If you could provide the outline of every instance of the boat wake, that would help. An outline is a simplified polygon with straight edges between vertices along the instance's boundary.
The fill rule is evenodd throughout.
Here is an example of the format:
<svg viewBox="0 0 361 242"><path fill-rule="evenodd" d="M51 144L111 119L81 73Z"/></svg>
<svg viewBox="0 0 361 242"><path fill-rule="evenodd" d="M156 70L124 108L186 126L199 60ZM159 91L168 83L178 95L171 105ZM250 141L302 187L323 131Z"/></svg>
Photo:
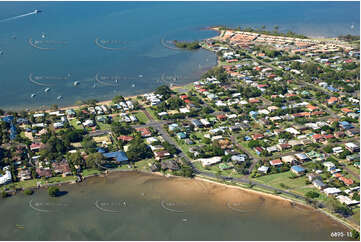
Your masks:
<svg viewBox="0 0 361 242"><path fill-rule="evenodd" d="M37 85L44 86L51 86L48 84L46 84L35 81L32 77L32 73L30 73L28 77L30 82L31 82Z"/></svg>
<svg viewBox="0 0 361 242"><path fill-rule="evenodd" d="M2 22L5 22L21 18L28 16L37 14L38 12L39 11L35 10L32 12L28 13L12 17L0 20L0 24Z"/></svg>
<svg viewBox="0 0 361 242"><path fill-rule="evenodd" d="M102 44L101 43L99 40L99 38L97 38L95 39L95 43L98 47L108 50L122 50L126 48L127 47L109 47L105 46Z"/></svg>

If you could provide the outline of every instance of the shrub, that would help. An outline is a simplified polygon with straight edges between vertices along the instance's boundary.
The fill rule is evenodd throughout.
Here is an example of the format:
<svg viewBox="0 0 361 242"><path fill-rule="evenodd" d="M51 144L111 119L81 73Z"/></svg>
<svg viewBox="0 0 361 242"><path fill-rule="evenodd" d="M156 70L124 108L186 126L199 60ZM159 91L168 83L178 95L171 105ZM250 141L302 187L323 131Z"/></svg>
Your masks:
<svg viewBox="0 0 361 242"><path fill-rule="evenodd" d="M315 198L319 197L320 194L316 192L312 191L310 191L306 193L305 196L309 198Z"/></svg>
<svg viewBox="0 0 361 242"><path fill-rule="evenodd" d="M31 195L35 192L31 189L29 188L24 190L24 194L29 195Z"/></svg>
<svg viewBox="0 0 361 242"><path fill-rule="evenodd" d="M48 192L49 196L54 197L56 197L59 193L59 188L53 186L48 188Z"/></svg>
<svg viewBox="0 0 361 242"><path fill-rule="evenodd" d="M2 191L1 196L2 194L2 198L4 198L8 197L8 193L6 191Z"/></svg>

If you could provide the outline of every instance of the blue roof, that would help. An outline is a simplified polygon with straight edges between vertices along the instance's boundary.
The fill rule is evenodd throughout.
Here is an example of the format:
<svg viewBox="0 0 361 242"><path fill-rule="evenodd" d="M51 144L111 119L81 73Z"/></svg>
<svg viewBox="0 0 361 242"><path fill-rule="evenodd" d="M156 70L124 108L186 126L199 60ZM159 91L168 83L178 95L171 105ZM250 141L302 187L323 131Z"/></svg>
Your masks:
<svg viewBox="0 0 361 242"><path fill-rule="evenodd" d="M248 141L252 139L250 136L246 136L245 135L244 140Z"/></svg>
<svg viewBox="0 0 361 242"><path fill-rule="evenodd" d="M342 128L349 129L353 128L352 124L346 121L342 121L341 123L340 121L340 125L344 127Z"/></svg>
<svg viewBox="0 0 361 242"><path fill-rule="evenodd" d="M127 157L125 152L121 151L117 151L115 152L103 153L103 156L107 158L114 158L119 162L128 161L128 157Z"/></svg>
<svg viewBox="0 0 361 242"><path fill-rule="evenodd" d="M328 90L335 92L339 90L331 86L328 86L327 89L330 89Z"/></svg>
<svg viewBox="0 0 361 242"><path fill-rule="evenodd" d="M16 134L16 129L14 125L12 124L14 123L9 124L11 125L10 130L10 138L11 140L15 139L17 132Z"/></svg>
<svg viewBox="0 0 361 242"><path fill-rule="evenodd" d="M340 124L343 125L349 125L351 124L347 121L341 121Z"/></svg>
<svg viewBox="0 0 361 242"><path fill-rule="evenodd" d="M178 134L177 132L177 136L181 138L184 138L188 136L183 132L179 132Z"/></svg>
<svg viewBox="0 0 361 242"><path fill-rule="evenodd" d="M27 123L28 121L28 119L26 118L18 118L17 121L17 123Z"/></svg>
<svg viewBox="0 0 361 242"><path fill-rule="evenodd" d="M297 172L302 172L306 170L302 167L300 166L295 165L297 166L292 166L291 169Z"/></svg>
<svg viewBox="0 0 361 242"><path fill-rule="evenodd" d="M251 116L258 115L258 112L256 111L250 111L249 113Z"/></svg>
<svg viewBox="0 0 361 242"><path fill-rule="evenodd" d="M2 119L4 122L11 123L13 121L14 117L12 116L5 116L7 117L3 117Z"/></svg>
<svg viewBox="0 0 361 242"><path fill-rule="evenodd" d="M99 147L95 150L97 150L97 152L101 153L105 153L106 152L105 149Z"/></svg>
<svg viewBox="0 0 361 242"><path fill-rule="evenodd" d="M9 116L11 115L4 117L1 119L5 122L10 124L10 138L11 140L15 139L16 135L16 129L13 123L14 117L15 116Z"/></svg>

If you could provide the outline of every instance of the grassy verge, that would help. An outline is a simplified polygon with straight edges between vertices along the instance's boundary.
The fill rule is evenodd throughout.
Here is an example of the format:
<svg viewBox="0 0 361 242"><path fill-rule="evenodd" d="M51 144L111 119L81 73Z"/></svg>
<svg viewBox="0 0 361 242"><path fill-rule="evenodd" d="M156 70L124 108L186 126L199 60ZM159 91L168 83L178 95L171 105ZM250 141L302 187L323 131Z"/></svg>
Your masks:
<svg viewBox="0 0 361 242"><path fill-rule="evenodd" d="M96 169L87 169L82 171L82 176L87 176L96 174L100 174L102 172Z"/></svg>

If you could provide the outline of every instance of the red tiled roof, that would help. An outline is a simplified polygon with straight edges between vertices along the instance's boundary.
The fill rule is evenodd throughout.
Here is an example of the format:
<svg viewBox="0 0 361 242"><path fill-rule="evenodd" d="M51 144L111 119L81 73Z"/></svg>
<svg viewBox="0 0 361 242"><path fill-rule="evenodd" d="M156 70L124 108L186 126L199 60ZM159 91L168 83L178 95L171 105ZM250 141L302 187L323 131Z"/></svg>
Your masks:
<svg viewBox="0 0 361 242"><path fill-rule="evenodd" d="M344 177L340 177L339 180L343 181L346 185L352 185L354 183L352 179L349 179Z"/></svg>
<svg viewBox="0 0 361 242"><path fill-rule="evenodd" d="M338 98L336 97L332 97L327 100L328 104L332 104L338 101Z"/></svg>
<svg viewBox="0 0 361 242"><path fill-rule="evenodd" d="M328 134L323 136L325 137L323 138L330 139L334 138L334 135L332 134Z"/></svg>
<svg viewBox="0 0 361 242"><path fill-rule="evenodd" d="M270 161L270 164L273 166L277 165L281 165L282 163L283 162L279 159L275 159L275 160Z"/></svg>
<svg viewBox="0 0 361 242"><path fill-rule="evenodd" d="M216 116L218 120L222 120L226 119L226 116L224 114L220 114Z"/></svg>
<svg viewBox="0 0 361 242"><path fill-rule="evenodd" d="M318 140L323 138L324 136L320 134L316 134L312 136L313 139Z"/></svg>
<svg viewBox="0 0 361 242"><path fill-rule="evenodd" d="M136 128L136 131L141 132L141 136L144 137L151 136L151 133L148 128Z"/></svg>
<svg viewBox="0 0 361 242"><path fill-rule="evenodd" d="M264 137L262 134L255 134L253 135L252 136L252 137L254 140L261 139Z"/></svg>
<svg viewBox="0 0 361 242"><path fill-rule="evenodd" d="M353 111L348 108L341 108L341 111L345 113L351 112Z"/></svg>
<svg viewBox="0 0 361 242"><path fill-rule="evenodd" d="M120 140L127 141L127 142L132 140L135 138L131 136L120 136L116 139Z"/></svg>
<svg viewBox="0 0 361 242"><path fill-rule="evenodd" d="M182 95L179 97L183 100L187 99L189 97L186 95Z"/></svg>
<svg viewBox="0 0 361 242"><path fill-rule="evenodd" d="M255 98L249 98L249 102L252 103L256 103L260 102L259 99Z"/></svg>

